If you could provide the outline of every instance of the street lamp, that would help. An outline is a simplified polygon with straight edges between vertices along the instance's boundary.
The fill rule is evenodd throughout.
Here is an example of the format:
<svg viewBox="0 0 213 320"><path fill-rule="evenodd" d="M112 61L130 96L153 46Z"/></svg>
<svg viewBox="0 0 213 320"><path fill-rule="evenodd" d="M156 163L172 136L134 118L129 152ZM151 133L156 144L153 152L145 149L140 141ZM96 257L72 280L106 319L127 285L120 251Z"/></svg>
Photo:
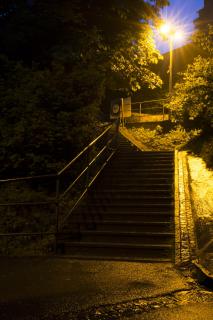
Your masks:
<svg viewBox="0 0 213 320"><path fill-rule="evenodd" d="M169 95L173 94L172 93L173 83L173 53L174 41L176 40L180 40L183 36L182 32L176 30L176 27L173 26L168 23L162 24L159 30L165 39L169 41L170 60L169 67Z"/></svg>

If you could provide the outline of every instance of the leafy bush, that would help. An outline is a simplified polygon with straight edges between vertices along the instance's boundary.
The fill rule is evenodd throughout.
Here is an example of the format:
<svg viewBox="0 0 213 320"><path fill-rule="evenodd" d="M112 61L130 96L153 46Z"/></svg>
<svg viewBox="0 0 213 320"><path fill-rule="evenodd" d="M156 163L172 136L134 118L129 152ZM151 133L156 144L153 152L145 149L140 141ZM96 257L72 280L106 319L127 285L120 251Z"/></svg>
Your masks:
<svg viewBox="0 0 213 320"><path fill-rule="evenodd" d="M150 149L155 150L172 150L175 148L180 147L190 141L193 137L197 136L200 132L196 130L195 130L188 132L183 128L180 126L178 126L174 129L169 132L164 134L162 128L163 127L157 126L155 130L146 129L142 127L143 128L136 128L130 129L130 130L136 139L142 142L147 145Z"/></svg>
<svg viewBox="0 0 213 320"><path fill-rule="evenodd" d="M209 33L207 34L200 32L195 37L196 44L200 46L203 50L202 55L196 57L193 63L187 66L186 71L180 74L180 81L175 85L173 93L169 102L164 106L172 111L173 121L181 123L186 128L198 128L203 130L204 132L211 133L213 128L213 78L212 74L213 62L213 55L212 57L213 49L212 42L213 30L213 26L209 26Z"/></svg>

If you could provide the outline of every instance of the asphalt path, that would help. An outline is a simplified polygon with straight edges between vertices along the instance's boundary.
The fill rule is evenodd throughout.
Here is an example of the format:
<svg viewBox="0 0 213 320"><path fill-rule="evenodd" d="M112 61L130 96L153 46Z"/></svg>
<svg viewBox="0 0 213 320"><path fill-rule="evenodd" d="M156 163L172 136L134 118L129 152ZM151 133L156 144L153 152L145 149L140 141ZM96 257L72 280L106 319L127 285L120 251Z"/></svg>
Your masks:
<svg viewBox="0 0 213 320"><path fill-rule="evenodd" d="M60 315L65 313L74 314L80 310L84 310L94 306L109 305L141 298L155 296L165 294L177 290L187 289L188 287L186 280L179 271L175 269L171 263L147 263L108 261L76 260L66 259L54 257L50 258L41 257L39 258L1 258L0 269L0 320L60 319Z"/></svg>
<svg viewBox="0 0 213 320"><path fill-rule="evenodd" d="M150 312L145 312L139 315L134 316L126 318L126 317L121 320L177 320L209 320L213 319L213 302L211 303L204 303L188 304L184 306L178 306L174 308L171 309L167 308L161 308L161 309Z"/></svg>

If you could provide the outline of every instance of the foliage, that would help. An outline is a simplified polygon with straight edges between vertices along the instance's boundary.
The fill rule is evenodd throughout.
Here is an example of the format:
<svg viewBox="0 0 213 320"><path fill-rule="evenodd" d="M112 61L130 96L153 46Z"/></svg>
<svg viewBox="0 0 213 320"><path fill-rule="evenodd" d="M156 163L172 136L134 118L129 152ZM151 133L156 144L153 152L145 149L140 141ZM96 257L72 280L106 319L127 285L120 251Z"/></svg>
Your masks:
<svg viewBox="0 0 213 320"><path fill-rule="evenodd" d="M208 32L206 33L202 31L199 30L195 32L195 33L193 36L193 40L194 44L197 44L202 50L202 55L211 56L212 58L213 50L213 43L212 45L213 39L213 25L208 25Z"/></svg>
<svg viewBox="0 0 213 320"><path fill-rule="evenodd" d="M19 63L10 63L6 58L0 57L0 65L4 65L5 71L1 78L1 85L2 89L0 93L1 116L0 121L0 133L2 138L0 144L2 152L0 153L1 162L5 164L0 170L9 176L13 176L17 172L22 175L52 172L61 168L63 164L76 154L76 153L84 144L88 142L97 130L96 128L99 99L97 93L93 95L91 93L97 85L100 89L100 83L98 77L96 77L95 70L87 70L79 75L79 70L74 68L71 73L66 73L64 67L59 64L52 65L52 70L45 70L31 69L24 67ZM81 93L82 86L85 90Z"/></svg>
<svg viewBox="0 0 213 320"><path fill-rule="evenodd" d="M213 111L212 107L213 103L213 84L212 69L213 65L212 48L212 41L210 40L212 36L212 27L210 27L207 35L199 32L196 36L196 43L199 43L205 52L205 56L200 56L196 57L193 63L187 67L186 71L181 74L181 79L175 86L173 95L170 102L165 106L172 110L173 120L183 124L186 128L191 126L203 129L205 131L211 131L213 125L212 121L213 117Z"/></svg>
<svg viewBox="0 0 213 320"><path fill-rule="evenodd" d="M82 0L69 1L65 0L36 0L33 6L27 7L25 1L17 2L17 9L1 22L0 35L1 44L0 53L0 133L1 163L5 163L0 170L1 175L7 176L46 173L57 170L96 134L97 122L100 116L99 108L104 100L107 89L117 90L119 88L129 92L137 90L143 85L153 88L161 84L159 77L150 71L150 65L157 62L160 56L154 46L148 21L156 18L160 7L166 4L166 0L157 1L127 0L121 2L116 0L104 1L90 0L86 2Z"/></svg>
<svg viewBox="0 0 213 320"><path fill-rule="evenodd" d="M143 32L138 40L134 42L134 47L130 42L127 47L124 46L120 48L120 50L113 55L111 61L111 68L112 74L109 79L112 84L112 76L114 79L119 78L119 82L121 82L124 88L129 86L132 91L138 91L143 86L153 89L162 85L162 80L155 73L150 70L150 65L156 64L161 57L160 53L156 51L151 30L147 28L146 32Z"/></svg>
<svg viewBox="0 0 213 320"><path fill-rule="evenodd" d="M199 134L199 131L194 130L187 133L185 129L180 126L178 126L175 128L166 133L163 132L163 128L161 126L157 126L155 130L148 129L142 128L144 127L138 128L134 128L130 130L130 131L136 139L142 142L146 145L152 150L172 150L175 148L179 148L183 145L190 141L191 139Z"/></svg>

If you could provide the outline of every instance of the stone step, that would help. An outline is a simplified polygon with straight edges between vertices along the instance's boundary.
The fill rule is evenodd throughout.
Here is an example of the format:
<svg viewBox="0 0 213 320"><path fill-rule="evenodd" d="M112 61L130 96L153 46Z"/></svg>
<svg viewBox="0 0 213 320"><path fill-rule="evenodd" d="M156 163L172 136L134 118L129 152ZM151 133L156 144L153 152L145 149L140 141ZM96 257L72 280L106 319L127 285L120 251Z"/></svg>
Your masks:
<svg viewBox="0 0 213 320"><path fill-rule="evenodd" d="M115 177L120 177L128 175L134 177L142 177L147 176L154 177L158 176L159 177L165 177L173 175L174 171L173 169L164 169L158 170L160 169L155 169L133 168L135 169L130 168L124 169L121 167L120 166L120 170L110 170L110 177L117 176ZM103 177L108 177L107 170L106 173Z"/></svg>
<svg viewBox="0 0 213 320"><path fill-rule="evenodd" d="M134 166L132 166L132 162L129 162L121 163L117 162L113 164L109 164L109 166L107 169L113 170L122 169L132 169L136 168L139 169L143 168L148 169L165 169L169 168L170 169L174 169L174 165L172 161L165 162L161 163L159 163L159 161L154 162L146 161L140 161L136 162L133 162L134 164Z"/></svg>
<svg viewBox="0 0 213 320"><path fill-rule="evenodd" d="M118 152L119 152L125 149L125 145L127 147L126 149L130 150L132 153L135 152L139 154L146 155L155 156L164 154L162 155L172 155L175 153L172 151L150 151L152 150L148 151L143 151L136 149L132 149L132 144L130 144L120 143L118 150ZM122 145L122 149L121 147Z"/></svg>
<svg viewBox="0 0 213 320"><path fill-rule="evenodd" d="M83 219L79 219L71 220L73 221L69 223L73 225L73 230L97 230L98 232L102 231L106 231L111 232L109 231L118 232L149 232L147 231L156 232L161 232L161 233L170 231L170 232L174 231L172 229L170 220L166 221L136 221L130 220L132 221L124 220L98 220L97 218L92 219L88 217L89 218Z"/></svg>
<svg viewBox="0 0 213 320"><path fill-rule="evenodd" d="M88 198L91 199L101 199L114 200L112 199L119 200L126 199L139 200L144 201L142 200L147 199L155 197L156 200L166 199L173 199L173 194L172 190L143 190L135 192L134 191L133 193L131 189L130 190L126 190L114 191L116 192L110 191L108 192L104 190L102 192L102 190L95 192L91 193L93 192L88 193Z"/></svg>
<svg viewBox="0 0 213 320"><path fill-rule="evenodd" d="M101 184L97 182L91 187L89 192L105 192L105 189L107 193L110 190L120 192L127 192L125 193L137 191L140 192L148 192L153 189L160 192L162 190L168 190L169 192L173 191L173 184L171 183L166 183L168 184L162 183L150 183L149 181L146 183L142 183L144 184L138 183L131 183L131 184L127 182L128 183L118 183L116 184L116 188L114 188L107 186L99 185Z"/></svg>
<svg viewBox="0 0 213 320"><path fill-rule="evenodd" d="M86 204L79 206L79 210L81 211L88 212L92 209L92 211L97 213L100 212L112 212L110 211L119 212L137 212L148 211L152 212L155 211L159 212L171 210L173 209L173 203L159 203L153 202L151 203L139 203L141 204L133 203L128 204L130 203L120 204L122 203L112 204Z"/></svg>
<svg viewBox="0 0 213 320"><path fill-rule="evenodd" d="M93 231L83 230L85 231L81 231L81 240L83 241L96 242L94 241L103 242L123 243L127 243L129 244L133 243L137 244L138 243L150 245L155 244L161 245L164 244L171 244L173 236L173 234L169 232L160 233L148 232L138 232L134 231L126 232L116 231L118 232L108 231Z"/></svg>
<svg viewBox="0 0 213 320"><path fill-rule="evenodd" d="M117 151L114 158L122 158L121 161L123 161L127 159L135 159L148 160L146 159L154 160L158 159L167 160L173 160L174 158L174 154L154 154L145 154L142 152L136 152L138 151L132 152L128 150L124 150L122 151Z"/></svg>
<svg viewBox="0 0 213 320"><path fill-rule="evenodd" d="M107 186L108 185L112 185L119 184L117 185L123 184L136 185L140 183L142 185L149 184L153 184L153 185L158 183L165 184L172 184L173 180L173 175L161 176L159 175L158 177L157 175L154 177L148 175L144 176L135 176L133 177L132 175L128 176L123 176L110 176L102 178L102 180L97 183L104 185L103 184Z"/></svg>
<svg viewBox="0 0 213 320"><path fill-rule="evenodd" d="M112 195L111 197L102 195L96 196L98 195L90 195L85 202L88 205L92 204L97 205L116 205L116 206L121 204L122 205L126 204L131 205L129 204L138 205L151 204L155 202L159 204L168 204L173 203L173 197L171 196L142 195L140 196L129 195L125 195L119 194L121 195Z"/></svg>
<svg viewBox="0 0 213 320"><path fill-rule="evenodd" d="M144 158L134 157L130 158L123 156L123 158L121 159L118 157L114 159L114 163L112 163L112 165L116 165L118 162L122 164L123 165L130 164L132 163L140 165L143 164L151 164L156 165L154 164L158 163L162 165L169 165L173 163L173 159L159 158Z"/></svg>
<svg viewBox="0 0 213 320"><path fill-rule="evenodd" d="M142 157L160 157L164 156L166 157L170 157L174 156L174 152L172 151L141 151L136 149L132 149L132 147L130 146L126 146L122 145L122 147L120 144L120 149L119 147L115 155L119 154L118 155L126 153L127 155L131 155L133 154Z"/></svg>
<svg viewBox="0 0 213 320"><path fill-rule="evenodd" d="M154 257L146 258L142 256L124 256L113 255L115 256L105 254L105 256L100 253L96 255L92 250L89 255L85 256L84 254L74 253L68 253L70 252L65 253L62 248L62 252L61 251L60 244L58 252L62 253L66 258L74 260L86 260L84 259L99 261L97 260L104 261L108 261L108 260L112 261L121 262L121 261L134 262L149 263L153 262L158 263L171 262L172 258L171 256L165 257L166 258L160 257Z"/></svg>
<svg viewBox="0 0 213 320"><path fill-rule="evenodd" d="M151 189L144 188L144 191L141 187L141 190L137 189L123 189L125 190L119 189L110 189L96 190L94 193L94 190L88 192L89 196L96 198L101 198L103 197L108 199L109 198L114 198L133 197L142 197L150 196L150 195L159 197L162 196L170 197L173 196L173 190L169 187L166 189Z"/></svg>
<svg viewBox="0 0 213 320"><path fill-rule="evenodd" d="M58 243L58 247L67 254L71 254L75 255L82 256L86 258L92 255L101 256L108 258L115 257L119 256L122 259L131 259L131 257L136 258L147 259L145 260L155 261L155 259L164 258L168 258L171 262L172 256L172 250L173 246L169 244L157 245L138 244L120 243L98 242L74 241L64 241L60 243L60 240Z"/></svg>
<svg viewBox="0 0 213 320"><path fill-rule="evenodd" d="M138 168L123 168L121 167L117 169L111 169L110 172L110 176L117 176L130 175L130 174L134 176L145 176L150 175L154 177L155 176L162 176L173 175L174 173L174 172L173 168L157 168L153 169L152 167L150 168L142 168L144 167Z"/></svg>
<svg viewBox="0 0 213 320"><path fill-rule="evenodd" d="M118 221L124 220L122 221L134 221L138 223L141 222L141 223L150 222L169 222L173 221L173 214L172 210L170 211L161 211L163 212L155 211L157 212L149 211L151 212L143 211L135 212L129 211L125 211L117 212L113 211L105 212L98 212L90 210L90 211L86 210L85 212L76 212L72 217L73 221L84 220L97 220L101 221L101 220L105 221L109 220Z"/></svg>

